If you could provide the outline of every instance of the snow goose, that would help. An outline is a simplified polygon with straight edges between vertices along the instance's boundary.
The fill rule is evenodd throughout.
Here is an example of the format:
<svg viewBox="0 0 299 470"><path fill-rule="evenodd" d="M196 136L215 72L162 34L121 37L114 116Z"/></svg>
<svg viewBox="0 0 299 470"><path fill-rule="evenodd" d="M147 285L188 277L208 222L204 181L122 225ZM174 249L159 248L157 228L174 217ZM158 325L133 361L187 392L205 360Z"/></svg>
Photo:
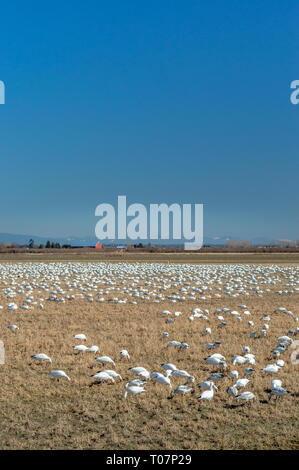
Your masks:
<svg viewBox="0 0 299 470"><path fill-rule="evenodd" d="M142 393L146 391L144 388L145 387L135 386L128 386L128 387L125 392L123 396L126 400L127 394L135 396L136 395Z"/></svg>
<svg viewBox="0 0 299 470"><path fill-rule="evenodd" d="M78 339L83 341L87 339L86 338L85 334L77 334L73 336L75 337L73 338Z"/></svg>
<svg viewBox="0 0 299 470"><path fill-rule="evenodd" d="M123 357L129 360L130 358L130 356L127 350L123 349L125 350L121 350L120 353L121 357Z"/></svg>
<svg viewBox="0 0 299 470"><path fill-rule="evenodd" d="M52 361L50 357L43 353L38 353L40 354L32 355L31 358L36 360L40 362L41 364L43 361L47 361L51 363Z"/></svg>
<svg viewBox="0 0 299 470"><path fill-rule="evenodd" d="M172 399L175 394L180 394L185 395L193 390L193 388L186 385L180 385L173 389L171 393L171 397Z"/></svg>
<svg viewBox="0 0 299 470"><path fill-rule="evenodd" d="M209 388L209 390L205 390L205 391L201 393L201 395L197 397L199 401L200 400L211 401L213 399L214 393L214 388L212 383Z"/></svg>
<svg viewBox="0 0 299 470"><path fill-rule="evenodd" d="M52 377L58 378L56 379L58 380L62 378L66 379L70 381L71 380L63 370L53 370L49 372Z"/></svg>
<svg viewBox="0 0 299 470"><path fill-rule="evenodd" d="M115 363L110 357L106 356L102 356L95 359L98 362L100 362L104 364L113 364L111 365L115 366Z"/></svg>

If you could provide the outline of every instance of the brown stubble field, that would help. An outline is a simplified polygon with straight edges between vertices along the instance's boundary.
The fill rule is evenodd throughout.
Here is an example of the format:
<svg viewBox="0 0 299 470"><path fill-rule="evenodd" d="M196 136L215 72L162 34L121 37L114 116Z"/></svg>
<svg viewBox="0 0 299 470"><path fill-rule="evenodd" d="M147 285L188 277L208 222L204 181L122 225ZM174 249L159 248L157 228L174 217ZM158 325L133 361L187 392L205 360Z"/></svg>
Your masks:
<svg viewBox="0 0 299 470"><path fill-rule="evenodd" d="M91 303L78 299L66 303L44 302L44 309L10 311L3 309L0 313L0 338L5 344L6 360L4 365L0 365L0 449L168 449L298 449L298 367L290 362L290 349L282 356L286 365L275 377L263 374L259 369L274 361L271 352L277 344L277 338L297 326L291 317L274 311L282 305L298 316L299 294L280 296L274 292L280 288L276 285L260 297L253 293L246 297L231 298L226 296L199 301L187 301L175 304L165 301L156 304L149 301L140 301L136 304ZM246 388L257 396L257 401L250 404L237 403L226 394L226 388L234 382L228 377L217 383L219 389L211 403L199 402L196 397L201 393L198 383L206 379L214 369L202 359L217 351L226 357L230 370L237 369L242 377L243 366L231 366L231 356L241 354L243 345L248 345L256 356L255 372ZM195 376L194 393L169 399L169 388L150 381L146 386L146 393L123 400L124 384L135 377L127 368L141 365L152 371L164 372L160 365L164 362L171 362ZM114 384L91 385L95 382L90 376L96 372L112 367L101 366L94 358L100 355L108 355L116 361L115 369L125 380ZM226 307L237 310L243 302L247 305L255 325L249 328L246 316L241 323L227 316L227 328L218 328L219 321L214 313L215 309ZM100 346L100 354L84 353L76 354L73 347L81 342L72 337L78 333L86 333L88 347L94 344ZM268 392L273 377L283 379L283 385L290 393L279 400L273 399L268 403ZM271 314L270 329L265 338L249 339L249 332L258 330L263 326L263 314ZM195 307L210 309L210 322L199 319L189 322L188 317ZM62 369L70 376L71 381L57 381L49 376L50 369ZM165 309L184 313L171 324L165 324L165 317L160 312ZM167 342L174 339L187 342L191 348L182 351L166 347ZM41 352L48 354L54 363L35 363L30 356ZM222 345L217 350L207 351L205 343L220 340ZM132 356L130 360L120 359L119 351L126 348ZM7 329L8 324L17 324L20 328L16 333ZM8 303L1 286L0 306ZM207 337L202 334L206 326L212 327L212 335ZM185 380L172 378L173 385L183 384ZM168 330L169 338L163 340L160 334Z"/></svg>

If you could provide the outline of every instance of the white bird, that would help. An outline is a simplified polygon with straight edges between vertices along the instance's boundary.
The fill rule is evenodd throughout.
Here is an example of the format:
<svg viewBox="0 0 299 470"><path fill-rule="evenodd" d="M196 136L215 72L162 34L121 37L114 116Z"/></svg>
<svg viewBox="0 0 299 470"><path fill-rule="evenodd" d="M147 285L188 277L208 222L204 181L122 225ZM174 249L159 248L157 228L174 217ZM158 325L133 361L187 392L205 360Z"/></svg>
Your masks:
<svg viewBox="0 0 299 470"><path fill-rule="evenodd" d="M181 346L181 342L177 341L173 341L175 340L171 341L167 344L167 347L172 346L176 347L180 347Z"/></svg>
<svg viewBox="0 0 299 470"><path fill-rule="evenodd" d="M148 370L143 367L139 366L131 368L129 370L137 375L141 378L147 380L150 378L150 374Z"/></svg>
<svg viewBox="0 0 299 470"><path fill-rule="evenodd" d="M255 365L255 360L254 356L250 354L245 354L247 355L244 355L245 360L246 358L246 363L248 363L252 365Z"/></svg>
<svg viewBox="0 0 299 470"><path fill-rule="evenodd" d="M278 337L278 339L280 342L284 342L291 343L293 342L292 338L291 338L287 336L280 336L282 337Z"/></svg>
<svg viewBox="0 0 299 470"><path fill-rule="evenodd" d="M166 370L170 370L173 371L177 370L177 368L174 364L170 363L165 363L161 364L161 367Z"/></svg>
<svg viewBox="0 0 299 470"><path fill-rule="evenodd" d="M173 369L171 375L175 377L181 377L186 378L191 376L187 371L183 370L175 369L174 371Z"/></svg>
<svg viewBox="0 0 299 470"><path fill-rule="evenodd" d="M222 365L226 363L224 362L223 361L223 360L217 357L212 357L212 356L204 359L208 364L215 365Z"/></svg>
<svg viewBox="0 0 299 470"><path fill-rule="evenodd" d="M50 375L58 379L59 380L60 378L64 378L70 381L71 380L63 370L52 370L54 371L50 371Z"/></svg>
<svg viewBox="0 0 299 470"><path fill-rule="evenodd" d="M102 371L99 372L103 372L109 374L111 377L116 378L120 378L118 379L123 380L120 374L119 374L114 370L106 370Z"/></svg>
<svg viewBox="0 0 299 470"><path fill-rule="evenodd" d="M86 338L85 334L76 334L78 335L74 335L74 337L75 339L86 340Z"/></svg>
<svg viewBox="0 0 299 470"><path fill-rule="evenodd" d="M283 388L279 386L273 388L272 389L269 395L269 399L271 399L272 395L274 395L278 397L281 396L288 394L288 391Z"/></svg>
<svg viewBox="0 0 299 470"><path fill-rule="evenodd" d="M244 378L242 379L238 379L235 384L234 386L237 388L245 388L248 383L249 383L249 379Z"/></svg>
<svg viewBox="0 0 299 470"><path fill-rule="evenodd" d="M88 348L84 345L78 345L74 347L74 349L79 351L80 352L85 352Z"/></svg>
<svg viewBox="0 0 299 470"><path fill-rule="evenodd" d="M171 373L171 371L169 370L166 371L167 376L164 376L163 374L156 372L152 372L150 375L151 377L159 383L163 385L167 385L171 387L172 386L169 378L168 377Z"/></svg>
<svg viewBox="0 0 299 470"><path fill-rule="evenodd" d="M216 358L221 359L219 360L225 361L225 357L222 355L218 353L215 353L210 356L212 359L213 357Z"/></svg>
<svg viewBox="0 0 299 470"><path fill-rule="evenodd" d="M106 356L102 356L95 359L98 362L107 363L111 364L115 366L115 363L110 357Z"/></svg>
<svg viewBox="0 0 299 470"><path fill-rule="evenodd" d="M209 390L205 390L198 398L197 396L198 400L200 400L211 401L214 395L214 387L212 383L209 388L210 388Z"/></svg>
<svg viewBox="0 0 299 470"><path fill-rule="evenodd" d="M127 350L121 350L120 353L121 356L126 358L129 359L130 359L130 356Z"/></svg>
<svg viewBox="0 0 299 470"><path fill-rule="evenodd" d="M50 357L43 353L38 353L40 354L32 355L31 358L36 360L40 362L47 361L51 363L52 361Z"/></svg>
<svg viewBox="0 0 299 470"><path fill-rule="evenodd" d="M266 373L270 374L274 374L278 372L280 368L278 365L274 364L270 364L268 365L262 369L261 370Z"/></svg>
<svg viewBox="0 0 299 470"><path fill-rule="evenodd" d="M232 358L232 364L234 365L238 364L241 365L247 362L245 357L244 356L236 355Z"/></svg>
<svg viewBox="0 0 299 470"><path fill-rule="evenodd" d="M134 373L139 374L140 372L147 371L144 367L140 366L135 366L137 367L133 367L128 369L129 371Z"/></svg>
<svg viewBox="0 0 299 470"><path fill-rule="evenodd" d="M133 380L127 383L126 383L125 387L127 388L131 386L141 386L145 384L146 382L139 379L133 379Z"/></svg>
<svg viewBox="0 0 299 470"><path fill-rule="evenodd" d="M169 336L168 332L163 332L162 335L163 339L164 338Z"/></svg>
<svg viewBox="0 0 299 470"><path fill-rule="evenodd" d="M253 373L254 371L254 369L252 368L245 368L244 375L249 375Z"/></svg>
<svg viewBox="0 0 299 470"><path fill-rule="evenodd" d="M86 349L90 352L96 353L99 352L99 347L95 345L92 346Z"/></svg>
<svg viewBox="0 0 299 470"><path fill-rule="evenodd" d="M282 381L278 379L274 379L273 381L272 379L271 385L272 389L277 387L281 387L282 385Z"/></svg>
<svg viewBox="0 0 299 470"><path fill-rule="evenodd" d="M244 346L243 348L243 352L248 353L250 353L250 347L248 346Z"/></svg>
<svg viewBox="0 0 299 470"><path fill-rule="evenodd" d="M230 377L232 378L236 378L238 379L239 374L237 370L232 370L234 371L229 372Z"/></svg>
<svg viewBox="0 0 299 470"><path fill-rule="evenodd" d="M199 382L199 386L204 389L211 389L211 387L215 389L215 390L219 390L218 389L214 383L215 382L211 381L207 380L208 381L204 381L200 383Z"/></svg>
<svg viewBox="0 0 299 470"><path fill-rule="evenodd" d="M211 328L205 328L205 334L211 334Z"/></svg>
<svg viewBox="0 0 299 470"><path fill-rule="evenodd" d="M175 394L182 394L184 395L192 391L193 389L193 388L186 385L178 385L173 391L172 389L171 395L173 396Z"/></svg>
<svg viewBox="0 0 299 470"><path fill-rule="evenodd" d="M92 378L96 379L96 380L101 382L110 381L114 383L115 382L113 377L106 371L102 371L97 373L93 375L92 374Z"/></svg>
<svg viewBox="0 0 299 470"><path fill-rule="evenodd" d="M250 401L251 400L256 400L256 397L252 392L246 391L244 392L243 392L238 396L235 398L238 400Z"/></svg>
<svg viewBox="0 0 299 470"><path fill-rule="evenodd" d="M137 386L128 386L123 396L125 398L126 398L128 394L135 396L136 395L142 393L146 391L144 388L145 387Z"/></svg>
<svg viewBox="0 0 299 470"><path fill-rule="evenodd" d="M228 394L234 397L237 397L238 395L238 390L236 386L235 385L233 386L229 386L226 391Z"/></svg>
<svg viewBox="0 0 299 470"><path fill-rule="evenodd" d="M280 368L284 367L285 362L281 359L280 359L276 361L276 365L280 367Z"/></svg>

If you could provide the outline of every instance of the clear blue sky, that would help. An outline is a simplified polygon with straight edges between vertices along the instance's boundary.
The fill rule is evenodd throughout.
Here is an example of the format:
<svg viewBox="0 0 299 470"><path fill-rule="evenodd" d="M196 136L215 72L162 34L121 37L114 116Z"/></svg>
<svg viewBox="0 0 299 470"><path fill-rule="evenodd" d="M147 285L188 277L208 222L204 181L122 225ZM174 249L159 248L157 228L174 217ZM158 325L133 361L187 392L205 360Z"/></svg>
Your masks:
<svg viewBox="0 0 299 470"><path fill-rule="evenodd" d="M96 222L94 207L103 202L115 203L118 195L127 195L129 203L138 202L146 204L163 202L204 203L204 233L214 236L228 234L248 239L257 236L280 238L299 238L298 156L299 106L290 104L290 82L299 78L298 56L299 46L299 5L297 0L263 2L255 0L239 1L164 0L142 1L13 1L1 3L0 20L0 79L6 83L6 104L0 106L0 232L27 233L44 236L93 235Z"/></svg>

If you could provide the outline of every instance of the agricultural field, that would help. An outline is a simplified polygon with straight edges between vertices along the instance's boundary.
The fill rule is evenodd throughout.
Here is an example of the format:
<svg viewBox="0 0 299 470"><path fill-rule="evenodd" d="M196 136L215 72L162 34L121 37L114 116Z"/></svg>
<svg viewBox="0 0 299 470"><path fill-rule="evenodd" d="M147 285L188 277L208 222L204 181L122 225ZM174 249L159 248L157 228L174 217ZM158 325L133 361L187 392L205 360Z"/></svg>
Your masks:
<svg viewBox="0 0 299 470"><path fill-rule="evenodd" d="M0 449L153 449L157 450L248 449L298 449L298 367L297 351L299 347L299 264L269 260L258 264L242 262L228 264L215 259L215 263L203 264L180 262L148 262L107 261L99 262L51 261L1 262L0 270L0 338L5 348L5 361L0 366ZM141 380L140 384L125 385L133 380Z"/></svg>

